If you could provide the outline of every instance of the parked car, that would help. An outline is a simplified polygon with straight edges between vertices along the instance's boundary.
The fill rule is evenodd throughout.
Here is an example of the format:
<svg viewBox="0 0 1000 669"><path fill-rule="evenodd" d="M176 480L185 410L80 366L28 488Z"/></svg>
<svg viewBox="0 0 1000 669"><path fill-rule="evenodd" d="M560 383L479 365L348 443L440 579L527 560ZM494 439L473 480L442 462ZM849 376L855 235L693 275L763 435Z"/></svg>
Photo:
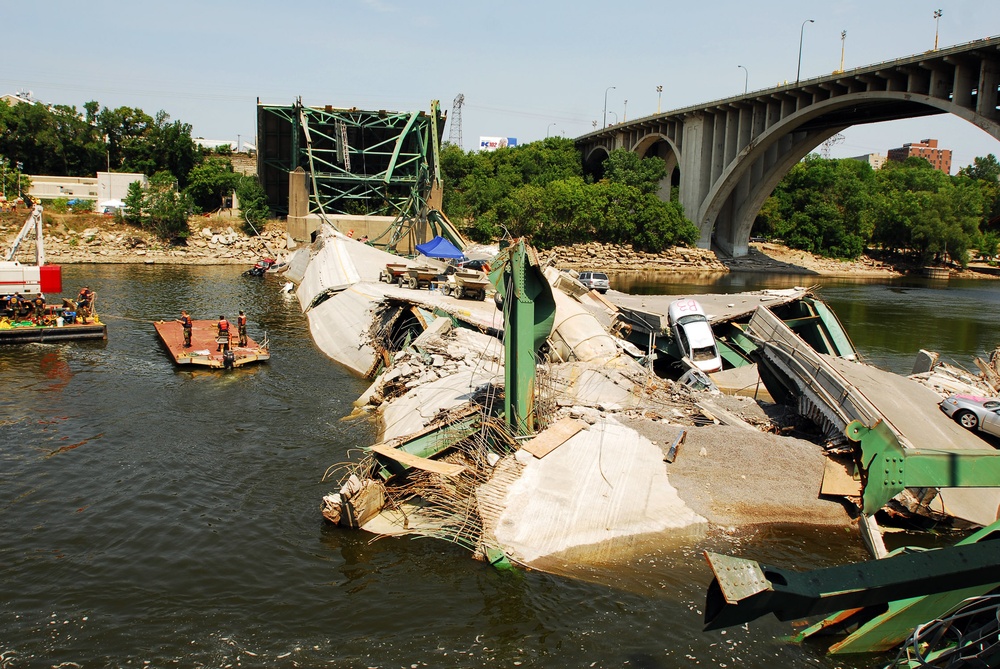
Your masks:
<svg viewBox="0 0 1000 669"><path fill-rule="evenodd" d="M713 373L721 370L723 365L711 326L701 306L695 299L682 298L672 302L668 308L668 322L676 344L681 354L689 359L697 368L706 373Z"/></svg>
<svg viewBox="0 0 1000 669"><path fill-rule="evenodd" d="M606 293L610 289L609 279L606 273L588 271L580 273L578 279L583 285L592 290L595 290L602 294Z"/></svg>
<svg viewBox="0 0 1000 669"><path fill-rule="evenodd" d="M939 405L944 413L958 422L961 426L973 431L980 431L1000 437L1000 398L980 397L971 395L957 394L944 399Z"/></svg>

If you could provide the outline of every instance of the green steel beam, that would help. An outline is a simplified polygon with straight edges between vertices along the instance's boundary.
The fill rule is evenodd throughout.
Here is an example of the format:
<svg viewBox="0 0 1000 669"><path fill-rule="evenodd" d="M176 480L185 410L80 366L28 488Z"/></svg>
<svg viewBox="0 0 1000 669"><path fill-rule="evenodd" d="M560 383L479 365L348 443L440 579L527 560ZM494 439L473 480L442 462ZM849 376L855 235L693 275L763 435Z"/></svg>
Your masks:
<svg viewBox="0 0 1000 669"><path fill-rule="evenodd" d="M555 304L550 287L542 272L536 253L520 238L512 246L502 249L489 276L503 303L505 356L505 414L512 433L519 436L531 435L535 430L534 401L537 354L551 332L555 315Z"/></svg>
<svg viewBox="0 0 1000 669"><path fill-rule="evenodd" d="M871 561L804 572L795 572L745 559L704 552L715 576L708 589L705 612L706 631L745 623L770 613L784 621L856 607L872 606L892 601L996 582L1000 560L1000 553L995 542L986 541L965 545L906 553Z"/></svg>
<svg viewBox="0 0 1000 669"><path fill-rule="evenodd" d="M904 449L888 426L881 421L871 428L866 427L858 421L852 421L845 430L848 438L861 443L861 462L864 483L863 498L863 513L871 516L905 488L944 487L1000 487L1000 451L993 449L974 449L957 451L922 449Z"/></svg>
<svg viewBox="0 0 1000 669"><path fill-rule="evenodd" d="M430 458L450 448L475 433L481 428L482 420L480 413L476 412L452 423L432 427L410 436L396 448L399 450L423 458ZM385 481L393 477L405 473L410 467L391 458L375 453L375 458L380 466L379 474Z"/></svg>
<svg viewBox="0 0 1000 669"><path fill-rule="evenodd" d="M861 607L838 612L803 630L794 637L792 641L799 642L814 636L828 636L851 628L857 628L841 640L830 646L828 653L833 654L843 654L885 652L897 647L907 639L914 628L928 621L941 618L961 604L965 599L984 595L1000 586L1000 574L996 581L948 590L940 593L892 601L887 606ZM960 541L957 546L1000 539L1000 520Z"/></svg>

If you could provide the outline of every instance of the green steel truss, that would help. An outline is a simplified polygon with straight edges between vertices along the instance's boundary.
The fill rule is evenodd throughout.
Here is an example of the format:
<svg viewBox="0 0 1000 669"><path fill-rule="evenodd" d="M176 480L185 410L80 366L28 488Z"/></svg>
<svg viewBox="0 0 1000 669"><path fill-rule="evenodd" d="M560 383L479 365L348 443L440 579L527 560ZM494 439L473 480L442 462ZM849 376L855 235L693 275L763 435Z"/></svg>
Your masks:
<svg viewBox="0 0 1000 669"><path fill-rule="evenodd" d="M258 143L259 173L272 210L287 214L288 173L301 166L307 173L310 187L310 213L331 214L381 215L412 219L426 213L426 200L431 186L439 177L437 153L444 124L437 101L432 101L431 111L397 112L303 106L298 99L292 106L258 104Z"/></svg>

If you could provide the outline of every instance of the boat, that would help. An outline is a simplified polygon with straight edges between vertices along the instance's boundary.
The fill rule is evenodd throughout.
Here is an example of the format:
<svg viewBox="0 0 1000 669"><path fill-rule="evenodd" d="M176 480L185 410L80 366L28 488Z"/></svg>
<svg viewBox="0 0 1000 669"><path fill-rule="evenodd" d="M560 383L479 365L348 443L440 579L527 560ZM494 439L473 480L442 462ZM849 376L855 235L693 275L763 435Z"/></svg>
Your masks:
<svg viewBox="0 0 1000 669"><path fill-rule="evenodd" d="M153 324L161 340L175 364L200 366L215 369L229 369L266 361L270 358L266 334L263 341L259 343L248 337L246 346L224 346L224 350L216 350L220 347L216 340L217 332L217 321L207 320L193 320L191 347L185 347L183 341L183 329L179 321L158 321Z"/></svg>
<svg viewBox="0 0 1000 669"><path fill-rule="evenodd" d="M43 317L37 321L31 318L25 313L7 313L7 297L17 295L29 302L41 295L59 293L62 289L61 266L45 264L44 246L42 232L42 207L36 204L0 264L0 289L4 298L0 307L0 344L17 344L85 339L107 339L107 328L94 313L78 320L75 305L71 300L64 299L62 305L45 304ZM16 257L22 243L30 238L34 230L35 262L27 264L17 261Z"/></svg>

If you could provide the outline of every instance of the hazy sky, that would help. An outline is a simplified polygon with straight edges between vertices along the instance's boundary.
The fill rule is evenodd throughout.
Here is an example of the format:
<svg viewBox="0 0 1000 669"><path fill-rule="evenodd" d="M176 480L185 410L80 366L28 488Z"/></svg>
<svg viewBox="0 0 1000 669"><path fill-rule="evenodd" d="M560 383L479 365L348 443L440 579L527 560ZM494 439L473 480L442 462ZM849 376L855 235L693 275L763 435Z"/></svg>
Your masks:
<svg viewBox="0 0 1000 669"><path fill-rule="evenodd" d="M925 52L934 47L937 8L940 48L1000 34L1000 0L846 0L653 2L509 1L297 0L264 3L257 0L174 0L165 3L51 0L15 3L3 12L8 40L0 66L0 92L28 91L45 103L76 105L95 99L104 106L137 106L151 115L161 109L192 126L195 137L252 141L256 133L255 101L290 105L300 95L304 104L396 110L428 109L434 98L450 113L455 95L466 95L462 116L463 148L476 148L479 136L514 136L522 143L554 134L577 137L603 121L606 95L609 122L647 115L657 110L656 86L663 85L662 112L740 94L747 78L750 91L795 80L802 21L813 19L804 29L800 76L805 80L840 68L842 31L846 30L844 65L847 69ZM979 155L1000 154L1000 143L968 123L950 115L851 128L830 155L837 158L879 151L932 137L954 151L953 172Z"/></svg>

